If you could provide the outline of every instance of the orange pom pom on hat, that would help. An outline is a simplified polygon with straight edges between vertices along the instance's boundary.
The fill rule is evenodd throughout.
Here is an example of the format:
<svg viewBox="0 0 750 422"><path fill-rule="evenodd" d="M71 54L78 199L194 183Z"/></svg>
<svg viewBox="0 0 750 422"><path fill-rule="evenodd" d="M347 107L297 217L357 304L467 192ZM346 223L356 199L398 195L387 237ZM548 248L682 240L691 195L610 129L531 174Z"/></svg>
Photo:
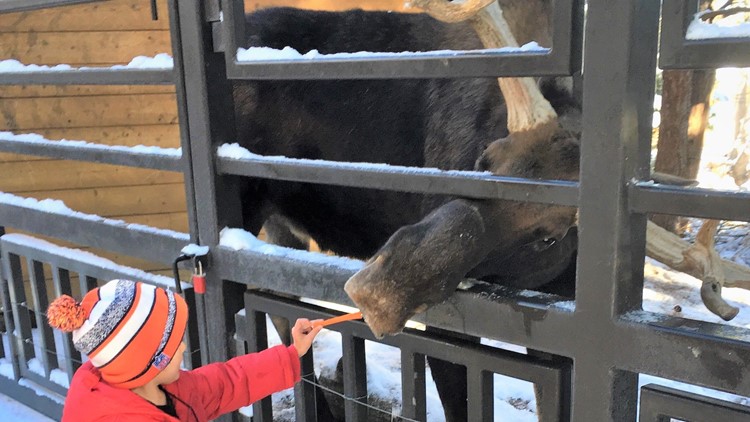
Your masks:
<svg viewBox="0 0 750 422"><path fill-rule="evenodd" d="M47 313L50 326L73 334L73 342L76 349L87 356L94 366L98 368L104 381L118 388L130 389L145 385L164 369L174 356L184 336L188 317L187 305L182 297L167 290L143 283L126 280L112 280L101 287L89 291L79 305L69 296L62 296L51 303Z"/></svg>

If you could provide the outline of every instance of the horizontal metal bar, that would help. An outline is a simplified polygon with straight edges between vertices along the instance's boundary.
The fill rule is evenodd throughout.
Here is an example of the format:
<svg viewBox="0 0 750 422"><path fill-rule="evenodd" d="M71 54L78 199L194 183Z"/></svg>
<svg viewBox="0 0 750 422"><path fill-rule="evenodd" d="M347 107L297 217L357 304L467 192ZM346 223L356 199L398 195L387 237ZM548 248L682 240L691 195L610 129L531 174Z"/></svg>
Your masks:
<svg viewBox="0 0 750 422"><path fill-rule="evenodd" d="M4 139L0 134L0 151L4 152L42 156L61 159L102 163L160 170L180 172L183 170L182 157L178 155L173 155L143 152L130 148L119 149L108 145L88 143L81 145L63 142L57 143L53 141L47 142L38 142L13 139L14 140Z"/></svg>
<svg viewBox="0 0 750 422"><path fill-rule="evenodd" d="M234 250L221 245L211 250L212 269L218 273L218 278L245 284L255 287L266 288L274 291L353 306L353 303L344 292L343 285L362 265L353 260L348 266L342 257L340 265L334 261L324 264L313 262L321 254L317 254L308 261L292 258L283 254L270 254L254 250ZM299 254L314 254L300 251Z"/></svg>
<svg viewBox="0 0 750 422"><path fill-rule="evenodd" d="M255 62L233 60L228 64L227 73L228 79L263 80L278 80L311 79L315 80L416 78L545 76L571 75L570 63L558 58L554 52L531 52L515 53L470 54L436 54L430 57L420 56L392 58L388 57L365 59L334 59L261 61Z"/></svg>
<svg viewBox="0 0 750 422"><path fill-rule="evenodd" d="M574 337L560 339L559 332L574 332L572 304L552 295L547 295L480 283L473 282L465 291L458 291L446 301L412 318L416 321L455 332L504 341L570 357L576 343ZM346 282L361 266L361 262L352 260L349 264L342 257L340 264L335 261L321 262L322 254L316 254L307 261L297 258L309 252L296 251L295 258L282 253L272 254L257 250L245 250L235 251L223 246L212 248L212 269L218 272L219 278L287 294L354 306L342 287Z"/></svg>
<svg viewBox="0 0 750 422"><path fill-rule="evenodd" d="M32 233L61 239L81 245L103 249L159 263L171 264L185 246L190 243L189 234L157 229L141 225L129 224L122 221L105 219L98 216L80 213L73 214L52 212L0 201L0 227L9 227ZM135 249L132 245L138 245Z"/></svg>
<svg viewBox="0 0 750 422"><path fill-rule="evenodd" d="M744 328L679 318L643 311L635 311L624 315L614 327L611 339L617 342L616 353L614 360L615 367L638 373L642 373L725 391L730 391L737 395L750 396L750 374L747 370L747 363L750 359L750 330Z"/></svg>
<svg viewBox="0 0 750 422"><path fill-rule="evenodd" d="M630 211L637 213L657 213L695 217L742 221L750 221L750 192L739 192L717 191L709 189L693 188L683 188L666 185L655 185L649 182L638 182L630 185L629 196Z"/></svg>
<svg viewBox="0 0 750 422"><path fill-rule="evenodd" d="M664 0L663 5L659 65L662 69L691 69L733 67L750 67L750 39L744 38L733 38L690 40L686 39L687 30L695 14L698 10L698 2L694 0Z"/></svg>
<svg viewBox="0 0 750 422"><path fill-rule="evenodd" d="M236 32L242 32L243 18L239 15L242 9L237 7L225 11L223 36L227 37L226 44L229 49L226 53L227 75L230 79L265 79L269 80L292 79L375 79L406 78L487 77L548 76L570 76L580 68L580 55L571 53L580 50L581 42L580 31L573 31L574 23L580 23L574 12L576 0L556 0L552 22L553 48L546 51L504 52L472 52L434 53L429 56L421 55L390 57L346 58L326 58L310 60L288 60L253 62L236 60L236 49L244 38Z"/></svg>
<svg viewBox="0 0 750 422"><path fill-rule="evenodd" d="M750 40L737 38L724 38L726 39L699 40L684 41L682 45L675 51L667 55L660 56L660 68L665 69L713 69L725 67L750 67Z"/></svg>
<svg viewBox="0 0 750 422"><path fill-rule="evenodd" d="M732 422L744 420L750 420L750 407L740 405L736 403L696 394L654 384L649 384L641 387L640 410L639 422L660 422L664 416L667 420L674 419L719 422Z"/></svg>
<svg viewBox="0 0 750 422"><path fill-rule="evenodd" d="M411 167L349 163L319 160L280 159L272 157L236 158L217 158L217 169L219 173L284 180L399 191L436 194L454 195L463 197L527 201L577 207L578 199L578 183L567 181L547 181L495 176L485 173L461 171L442 171L435 169L423 169Z"/></svg>
<svg viewBox="0 0 750 422"><path fill-rule="evenodd" d="M173 69L115 69L105 68L99 69L85 68L83 69L59 70L47 70L23 72L0 72L0 85L131 85L167 85L174 84Z"/></svg>
<svg viewBox="0 0 750 422"><path fill-rule="evenodd" d="M0 0L0 13L25 11L62 6L87 3L100 2L104 0Z"/></svg>
<svg viewBox="0 0 750 422"><path fill-rule="evenodd" d="M156 275L134 268L122 266L113 267L95 259L86 259L86 256L73 256L67 255L62 247L57 251L34 243L30 243L24 239L26 236L21 237L11 234L0 238L3 251L21 256L25 258L49 264L55 267L82 274L102 280L108 280L121 278L138 280L165 288L174 289L174 280L169 277ZM184 288L192 288L187 283Z"/></svg>

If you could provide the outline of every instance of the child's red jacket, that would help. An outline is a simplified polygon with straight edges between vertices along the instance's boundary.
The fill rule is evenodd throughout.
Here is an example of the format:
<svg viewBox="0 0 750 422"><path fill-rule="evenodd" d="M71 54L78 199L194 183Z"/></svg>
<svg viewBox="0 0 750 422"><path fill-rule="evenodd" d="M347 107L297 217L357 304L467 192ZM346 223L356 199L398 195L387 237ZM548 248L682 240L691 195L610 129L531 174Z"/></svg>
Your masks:
<svg viewBox="0 0 750 422"><path fill-rule="evenodd" d="M277 346L260 352L236 357L224 363L216 363L204 366L191 371L182 371L178 380L163 387L172 397L179 419L170 416L149 402L129 390L114 388L102 381L99 371L87 362L78 369L73 378L64 406L62 422L92 422L96 421L119 422L133 421L192 422L203 422L248 405L271 394L293 386L300 378L300 363L295 346Z"/></svg>

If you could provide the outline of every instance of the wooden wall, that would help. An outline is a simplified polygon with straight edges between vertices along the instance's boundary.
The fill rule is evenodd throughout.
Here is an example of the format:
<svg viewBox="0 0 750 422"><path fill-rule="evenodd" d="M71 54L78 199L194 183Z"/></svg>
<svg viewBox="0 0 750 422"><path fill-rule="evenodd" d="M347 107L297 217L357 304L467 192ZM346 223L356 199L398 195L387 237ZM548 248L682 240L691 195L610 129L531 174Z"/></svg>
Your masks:
<svg viewBox="0 0 750 422"><path fill-rule="evenodd" d="M37 86L0 86L0 131L19 133L38 133L49 139L72 139L114 145L151 145L163 147L179 147L179 133L174 86ZM0 14L0 60L15 59L25 64L69 64L75 66L105 66L128 63L135 56L171 52L166 0L158 0L159 21L151 20L150 0L111 0L97 3L10 14ZM60 199L73 210L184 232L188 231L182 175L177 173L0 153L0 191L41 199L49 198ZM246 11L271 6L288 6L328 10L339 10L360 7L366 9L400 10L403 2L399 0L246 0ZM118 263L165 274L171 273L162 265L100 251L93 251Z"/></svg>
<svg viewBox="0 0 750 422"><path fill-rule="evenodd" d="M154 145L164 147L179 147L175 90L173 86L37 86L0 86L0 130L18 133L38 133L49 139L72 139L115 145ZM15 59L27 64L50 64L64 63L76 66L127 64L133 57L171 51L165 0L158 1L162 20L152 21L149 0L116 0L83 5L62 7L30 12L0 15L0 59ZM60 199L75 210L157 227L188 231L185 207L185 197L181 174L100 164L7 154L0 154L0 191L27 197ZM99 251L93 251L121 264L134 266L147 270L168 270L165 266Z"/></svg>

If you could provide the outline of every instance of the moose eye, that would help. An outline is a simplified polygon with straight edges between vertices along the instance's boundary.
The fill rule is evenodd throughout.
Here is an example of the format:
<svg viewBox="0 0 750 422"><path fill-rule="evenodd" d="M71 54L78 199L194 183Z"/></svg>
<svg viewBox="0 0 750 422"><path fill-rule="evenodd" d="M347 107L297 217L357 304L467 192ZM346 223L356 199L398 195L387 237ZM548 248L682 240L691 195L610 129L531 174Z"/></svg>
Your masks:
<svg viewBox="0 0 750 422"><path fill-rule="evenodd" d="M544 251L552 246L556 243L557 243L557 239L553 238L549 237L551 238L545 238L534 243L533 247L535 251L540 252Z"/></svg>

